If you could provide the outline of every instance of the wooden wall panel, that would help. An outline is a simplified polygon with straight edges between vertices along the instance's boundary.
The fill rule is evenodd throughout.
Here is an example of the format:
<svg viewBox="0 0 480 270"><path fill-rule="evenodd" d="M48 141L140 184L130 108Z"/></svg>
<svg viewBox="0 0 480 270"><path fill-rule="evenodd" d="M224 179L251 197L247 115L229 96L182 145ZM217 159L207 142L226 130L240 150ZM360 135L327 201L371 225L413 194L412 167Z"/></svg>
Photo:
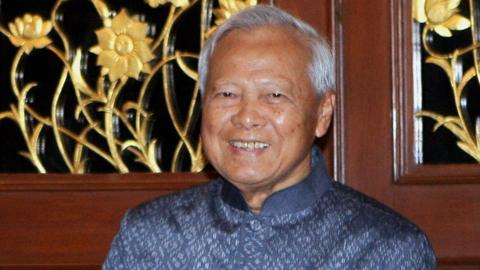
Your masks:
<svg viewBox="0 0 480 270"><path fill-rule="evenodd" d="M344 117L337 128L341 133L344 143L337 149L341 157L339 167L347 184L374 197L392 207L413 221L426 231L432 243L441 266L451 266L451 269L464 269L480 269L480 185L473 183L478 183L480 176L469 176L471 179L462 179L460 173L455 181L439 175L427 182L411 182L403 183L395 182L394 171L396 164L394 148L398 133L407 132L402 125L395 123L396 115L406 112L396 110L395 102L399 102L395 94L413 90L408 81L408 74L412 68L405 65L404 70L398 68L399 55L411 57L407 54L401 54L397 42L405 40L404 31L410 24L409 1L393 1L375 0L367 2L357 1L335 0L334 24L337 55L342 59L338 68L342 81L339 111ZM404 7L403 13L397 9ZM398 23L405 24L399 27Z"/></svg>
<svg viewBox="0 0 480 270"><path fill-rule="evenodd" d="M33 191L29 192L5 192L0 195L0 205L10 207L3 207L0 214L3 221L0 225L0 263L33 265L42 264L60 264L72 265L85 263L100 264L103 260L115 232L118 228L118 223L123 214L124 210L145 200L164 193L157 191L93 191L87 192L79 191L48 191L38 192Z"/></svg>
<svg viewBox="0 0 480 270"><path fill-rule="evenodd" d="M127 209L155 197L187 188L193 185L204 183L217 176L210 174L185 174L148 174L71 176L67 175L4 175L0 177L0 269L51 269L56 266L60 269L99 269L108 251L114 235L118 230L120 220Z"/></svg>

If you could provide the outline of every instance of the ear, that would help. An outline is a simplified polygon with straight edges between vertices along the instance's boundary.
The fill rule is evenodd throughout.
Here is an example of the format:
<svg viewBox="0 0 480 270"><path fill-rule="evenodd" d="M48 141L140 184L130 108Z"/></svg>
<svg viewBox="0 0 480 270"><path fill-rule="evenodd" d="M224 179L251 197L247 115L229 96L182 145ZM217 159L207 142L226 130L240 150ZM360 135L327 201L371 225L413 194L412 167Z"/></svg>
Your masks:
<svg viewBox="0 0 480 270"><path fill-rule="evenodd" d="M321 99L318 106L317 111L317 123L316 127L315 132L316 137L319 138L323 136L327 131L330 125L334 109L335 103L335 93L330 91L326 93Z"/></svg>

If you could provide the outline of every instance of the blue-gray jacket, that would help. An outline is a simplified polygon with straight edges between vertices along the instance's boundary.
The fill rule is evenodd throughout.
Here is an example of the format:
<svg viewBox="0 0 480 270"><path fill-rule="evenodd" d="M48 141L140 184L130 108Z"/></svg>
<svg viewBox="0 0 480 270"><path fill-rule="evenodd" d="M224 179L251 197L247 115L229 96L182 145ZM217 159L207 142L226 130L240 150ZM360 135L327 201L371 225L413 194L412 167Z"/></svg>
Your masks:
<svg viewBox="0 0 480 270"><path fill-rule="evenodd" d="M299 184L272 194L265 202L260 215L250 212L239 191L221 178L208 184L151 201L129 211L122 220L120 229L113 242L103 269L293 269L435 269L435 256L425 235L417 226L376 201L333 180L327 175L320 152L314 149L312 173Z"/></svg>

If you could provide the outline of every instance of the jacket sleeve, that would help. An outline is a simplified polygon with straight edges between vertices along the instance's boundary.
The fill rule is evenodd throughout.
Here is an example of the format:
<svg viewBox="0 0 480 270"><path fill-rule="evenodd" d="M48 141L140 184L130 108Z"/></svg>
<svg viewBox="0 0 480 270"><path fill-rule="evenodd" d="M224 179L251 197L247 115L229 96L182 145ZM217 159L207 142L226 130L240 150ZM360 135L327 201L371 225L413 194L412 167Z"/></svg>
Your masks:
<svg viewBox="0 0 480 270"><path fill-rule="evenodd" d="M373 245L368 253L364 257L354 269L401 269L424 270L436 269L436 259L432 248L425 234L419 230L415 232L404 233L400 232L389 238L378 241Z"/></svg>
<svg viewBox="0 0 480 270"><path fill-rule="evenodd" d="M109 252L105 261L102 268L103 270L118 269L120 270L125 269L130 269L129 265L127 265L128 250L129 248L128 244L125 240L128 233L128 218L129 212L128 210L121 222L119 231L114 238Z"/></svg>

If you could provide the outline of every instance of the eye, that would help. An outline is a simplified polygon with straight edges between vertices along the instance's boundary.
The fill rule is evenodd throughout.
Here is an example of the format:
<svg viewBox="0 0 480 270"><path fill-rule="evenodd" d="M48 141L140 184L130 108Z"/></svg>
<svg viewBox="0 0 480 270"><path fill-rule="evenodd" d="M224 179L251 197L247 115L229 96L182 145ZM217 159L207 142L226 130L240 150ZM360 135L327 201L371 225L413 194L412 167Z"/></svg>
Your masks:
<svg viewBox="0 0 480 270"><path fill-rule="evenodd" d="M221 90L223 91L218 91L218 92L214 94L214 98L218 100L235 100L238 96L238 94L233 91L225 90Z"/></svg>
<svg viewBox="0 0 480 270"><path fill-rule="evenodd" d="M222 92L218 94L221 95L223 97L232 97L233 95L233 93L232 92L224 91L226 92Z"/></svg>
<svg viewBox="0 0 480 270"><path fill-rule="evenodd" d="M270 94L272 95L271 96L274 98L279 98L284 96L282 93L278 92L274 92Z"/></svg>
<svg viewBox="0 0 480 270"><path fill-rule="evenodd" d="M274 90L276 91L270 91L265 97L267 102L273 104L280 103L287 100L287 97L283 92Z"/></svg>
<svg viewBox="0 0 480 270"><path fill-rule="evenodd" d="M226 98L230 99L235 97L236 96L233 92L229 91L220 91L222 92L217 92L215 95L215 97L220 98Z"/></svg>

